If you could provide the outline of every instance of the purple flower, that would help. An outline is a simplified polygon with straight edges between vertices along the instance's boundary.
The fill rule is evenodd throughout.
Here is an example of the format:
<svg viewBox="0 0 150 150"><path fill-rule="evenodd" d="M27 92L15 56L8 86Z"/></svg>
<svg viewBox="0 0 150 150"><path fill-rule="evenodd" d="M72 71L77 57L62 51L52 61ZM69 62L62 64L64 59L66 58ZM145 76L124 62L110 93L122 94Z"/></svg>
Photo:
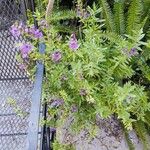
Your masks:
<svg viewBox="0 0 150 150"><path fill-rule="evenodd" d="M61 52L60 51L56 51L52 53L51 57L53 62L59 62L61 60L62 56Z"/></svg>
<svg viewBox="0 0 150 150"><path fill-rule="evenodd" d="M81 7L77 7L77 12L76 10L77 17L80 17L81 19L81 17L85 19L88 19L86 18L90 17L90 14L87 10L83 9L79 8Z"/></svg>
<svg viewBox="0 0 150 150"><path fill-rule="evenodd" d="M69 48L73 50L74 51L78 49L79 47L78 42L76 38L75 34L72 34L70 39L69 42Z"/></svg>
<svg viewBox="0 0 150 150"><path fill-rule="evenodd" d="M78 111L78 107L76 105L72 105L71 108L71 112L73 113Z"/></svg>
<svg viewBox="0 0 150 150"><path fill-rule="evenodd" d="M43 34L40 30L36 29L33 34L35 38L38 38L39 39L43 37Z"/></svg>
<svg viewBox="0 0 150 150"><path fill-rule="evenodd" d="M25 31L29 31L27 32L31 35L34 35L34 33L36 30L35 26L30 26L32 27L28 28L29 29Z"/></svg>
<svg viewBox="0 0 150 150"><path fill-rule="evenodd" d="M84 14L84 19L86 19L90 17L90 13L86 12Z"/></svg>
<svg viewBox="0 0 150 150"><path fill-rule="evenodd" d="M20 50L22 55L22 58L27 58L28 56L28 55L33 48L34 47L30 44L26 43L20 46Z"/></svg>
<svg viewBox="0 0 150 150"><path fill-rule="evenodd" d="M64 104L64 100L60 99L55 99L57 100L53 100L50 106L53 107L58 107Z"/></svg>
<svg viewBox="0 0 150 150"><path fill-rule="evenodd" d="M25 32L29 34L30 35L31 35L35 38L39 39L43 37L43 33L38 29L37 30L35 26L33 26L29 28L24 29L27 30Z"/></svg>
<svg viewBox="0 0 150 150"><path fill-rule="evenodd" d="M21 32L17 26L13 25L12 25L10 29L11 34L15 37L19 37L21 33Z"/></svg>
<svg viewBox="0 0 150 150"><path fill-rule="evenodd" d="M81 96L86 96L87 94L87 90L85 89L80 89L80 92L79 92Z"/></svg>
<svg viewBox="0 0 150 150"><path fill-rule="evenodd" d="M128 49L124 49L122 50L124 54L128 56L129 58L133 56L138 55L137 49L135 48L131 48L130 52Z"/></svg>
<svg viewBox="0 0 150 150"><path fill-rule="evenodd" d="M137 49L136 48L132 48L129 52L129 57L133 56L138 55Z"/></svg>
<svg viewBox="0 0 150 150"><path fill-rule="evenodd" d="M82 13L80 8L78 7L76 12L77 16L78 17L82 17Z"/></svg>

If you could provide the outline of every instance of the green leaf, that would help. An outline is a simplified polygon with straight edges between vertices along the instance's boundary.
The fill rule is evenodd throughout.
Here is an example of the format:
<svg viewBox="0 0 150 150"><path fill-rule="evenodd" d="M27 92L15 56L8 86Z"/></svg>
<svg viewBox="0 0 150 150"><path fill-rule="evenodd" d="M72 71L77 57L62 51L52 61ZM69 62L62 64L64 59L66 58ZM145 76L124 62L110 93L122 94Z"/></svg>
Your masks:
<svg viewBox="0 0 150 150"><path fill-rule="evenodd" d="M134 33L131 31L135 30L137 31L139 30L141 25L140 24L142 12L142 1L140 0L131 0L130 6L129 6L128 10L127 25L127 34L131 35Z"/></svg>
<svg viewBox="0 0 150 150"><path fill-rule="evenodd" d="M115 32L115 28L113 19L113 15L109 5L106 0L99 0L102 8L103 10L104 17L107 29L108 30L112 32Z"/></svg>
<svg viewBox="0 0 150 150"><path fill-rule="evenodd" d="M124 0L117 0L119 1L115 1L114 4L114 19L116 30L117 33L122 35L123 34L125 33L125 25L124 10Z"/></svg>

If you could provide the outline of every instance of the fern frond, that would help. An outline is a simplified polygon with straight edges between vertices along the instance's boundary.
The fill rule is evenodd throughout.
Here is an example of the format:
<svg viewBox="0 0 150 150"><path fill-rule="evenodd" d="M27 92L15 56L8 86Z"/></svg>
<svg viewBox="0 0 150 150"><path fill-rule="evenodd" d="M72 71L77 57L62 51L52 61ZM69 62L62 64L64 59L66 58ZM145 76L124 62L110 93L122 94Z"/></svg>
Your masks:
<svg viewBox="0 0 150 150"><path fill-rule="evenodd" d="M145 14L149 14L148 13L150 10L150 1L148 0L143 0L143 5Z"/></svg>
<svg viewBox="0 0 150 150"><path fill-rule="evenodd" d="M141 20L143 23L143 27L142 27L144 30L144 32L147 32L148 29L150 24L150 0L143 0L142 6L143 8L142 16Z"/></svg>
<svg viewBox="0 0 150 150"><path fill-rule="evenodd" d="M101 37L111 42L111 43L115 43L117 45L124 47L125 43L124 45L125 41L125 39L120 35L117 34L113 32L103 32L102 34L101 32Z"/></svg>
<svg viewBox="0 0 150 150"><path fill-rule="evenodd" d="M123 34L125 33L125 26L124 11L124 0L118 0L120 1L115 1L114 4L114 18L116 30L117 33L122 35Z"/></svg>
<svg viewBox="0 0 150 150"><path fill-rule="evenodd" d="M52 14L49 18L49 20L51 23L60 21L61 20L73 19L77 16L76 15L75 11L71 10L61 10L57 11L59 10L54 10Z"/></svg>
<svg viewBox="0 0 150 150"><path fill-rule="evenodd" d="M67 28L67 25L64 29L64 25L58 24L60 25L55 26L55 25L54 23L53 30L55 30L56 33L60 32L63 33L73 33L71 32L76 31L76 28L72 26L68 26Z"/></svg>
<svg viewBox="0 0 150 150"><path fill-rule="evenodd" d="M141 140L143 144L144 150L149 150L150 145L149 142L149 138L147 130L144 124L144 122L140 121L138 121L133 124L134 126L134 128L140 140Z"/></svg>
<svg viewBox="0 0 150 150"><path fill-rule="evenodd" d="M145 60L148 60L150 57L150 56L149 52L144 51L143 56L142 54L143 58L140 59L138 63L139 67L142 72L143 77L147 79L148 81L146 82L150 81L150 66L149 68L148 64L145 63ZM145 55L145 56L144 57L144 55Z"/></svg>
<svg viewBox="0 0 150 150"><path fill-rule="evenodd" d="M106 23L106 27L109 31L114 32L115 30L113 19L113 15L109 5L106 0L99 0L103 10L104 18Z"/></svg>
<svg viewBox="0 0 150 150"><path fill-rule="evenodd" d="M141 0L132 0L129 7L128 11L127 26L127 34L132 35L132 31L133 29L137 31L140 29L140 24L142 13L142 4Z"/></svg>

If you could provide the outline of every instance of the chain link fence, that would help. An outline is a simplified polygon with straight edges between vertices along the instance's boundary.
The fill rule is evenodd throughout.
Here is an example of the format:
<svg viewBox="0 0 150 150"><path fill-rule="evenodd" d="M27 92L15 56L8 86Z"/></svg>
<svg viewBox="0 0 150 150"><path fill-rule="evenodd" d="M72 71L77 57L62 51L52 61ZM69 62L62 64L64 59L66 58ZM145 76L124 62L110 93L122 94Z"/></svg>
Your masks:
<svg viewBox="0 0 150 150"><path fill-rule="evenodd" d="M18 0L0 0L0 29L8 29L8 27L9 27L13 24L15 20L20 20L25 21L26 17L26 12L25 7L26 9L25 1L21 0L20 1Z"/></svg>

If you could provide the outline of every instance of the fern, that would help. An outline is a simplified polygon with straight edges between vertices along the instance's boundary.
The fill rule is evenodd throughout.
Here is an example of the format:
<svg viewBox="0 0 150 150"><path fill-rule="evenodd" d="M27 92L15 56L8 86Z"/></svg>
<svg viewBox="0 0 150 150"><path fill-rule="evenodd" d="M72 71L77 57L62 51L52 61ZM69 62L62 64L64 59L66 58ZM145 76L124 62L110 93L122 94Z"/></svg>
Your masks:
<svg viewBox="0 0 150 150"><path fill-rule="evenodd" d="M116 30L117 33L122 35L122 33L123 35L125 31L125 27L124 12L124 0L118 0L120 1L115 1L114 6L114 18Z"/></svg>
<svg viewBox="0 0 150 150"><path fill-rule="evenodd" d="M144 31L146 32L149 27L150 23L150 1L148 0L143 0L143 3L144 7L143 5L144 9L144 13L143 17L147 17L147 20L145 24Z"/></svg>
<svg viewBox="0 0 150 150"><path fill-rule="evenodd" d="M106 27L109 31L114 32L115 30L113 19L113 15L109 6L106 0L100 0L100 3L102 7L103 11L106 24Z"/></svg>
<svg viewBox="0 0 150 150"><path fill-rule="evenodd" d="M142 72L144 77L149 81L150 81L150 67L146 64L142 64L142 66L139 66Z"/></svg>
<svg viewBox="0 0 150 150"><path fill-rule="evenodd" d="M138 66L141 71L142 71L143 77L147 79L148 81L145 82L148 83L146 82L150 81L150 68L148 64L145 62L148 61L150 58L149 49L145 48L145 50L142 54L141 57L138 62Z"/></svg>
<svg viewBox="0 0 150 150"><path fill-rule="evenodd" d="M73 20L76 16L75 11L71 10L54 10L52 14L48 17L48 21L52 26L53 24L53 30L56 32L67 33L71 33L76 30L76 27L73 25L72 24L71 20Z"/></svg>
<svg viewBox="0 0 150 150"><path fill-rule="evenodd" d="M116 43L120 43L124 41L124 38L120 35L117 34L113 32L105 32L101 33L102 38L103 38L110 41L110 42L114 44L114 43L118 44Z"/></svg>
<svg viewBox="0 0 150 150"><path fill-rule="evenodd" d="M56 26L54 24L53 29L57 34L57 32L66 33L70 33L70 34L74 31L76 31L76 28L73 26L69 26L64 28L64 26L60 24Z"/></svg>
<svg viewBox="0 0 150 150"><path fill-rule="evenodd" d="M142 12L142 4L141 0L132 0L128 10L127 26L127 34L131 35L133 34L132 31L133 29L137 31L142 27L140 27L140 23Z"/></svg>
<svg viewBox="0 0 150 150"><path fill-rule="evenodd" d="M140 121L138 121L133 124L137 134L139 138L142 142L144 147L144 150L149 150L149 145L150 147L149 141L149 137L147 133L147 130L144 124L144 122Z"/></svg>
<svg viewBox="0 0 150 150"><path fill-rule="evenodd" d="M150 1L148 0L143 0L144 13L144 14L148 14L150 11Z"/></svg>
<svg viewBox="0 0 150 150"><path fill-rule="evenodd" d="M49 21L53 23L53 22L57 22L61 20L74 19L76 16L75 11L71 10L61 10L57 11L59 10L54 10L52 14L49 18Z"/></svg>

